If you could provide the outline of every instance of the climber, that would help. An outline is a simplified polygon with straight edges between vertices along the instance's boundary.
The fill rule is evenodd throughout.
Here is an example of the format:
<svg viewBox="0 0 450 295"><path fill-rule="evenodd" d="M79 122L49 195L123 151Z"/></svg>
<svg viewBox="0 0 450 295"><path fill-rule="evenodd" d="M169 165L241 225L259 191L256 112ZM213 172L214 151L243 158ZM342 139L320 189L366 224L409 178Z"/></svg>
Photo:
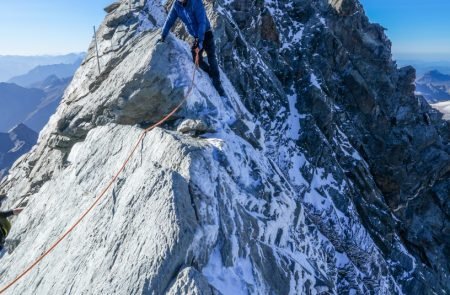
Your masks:
<svg viewBox="0 0 450 295"><path fill-rule="evenodd" d="M161 37L157 42L164 42L171 28L174 24L178 17L183 21L188 32L194 39L191 50L195 62L196 55L199 54L199 65L201 69L208 73L212 80L213 84L220 96L225 96L225 92L222 86L220 78L220 73L215 51L215 46L213 34L210 23L206 15L206 12L202 0L175 0L174 4L173 4L163 28ZM208 57L209 66L202 58L203 51L205 51Z"/></svg>
<svg viewBox="0 0 450 295"><path fill-rule="evenodd" d="M8 235L11 228L11 224L9 220L8 221L8 217L15 215L17 215L21 212L22 212L24 208L16 208L8 211L4 211L0 212L0 251L2 251L5 243L5 240ZM5 198L0 198L0 199L4 199Z"/></svg>

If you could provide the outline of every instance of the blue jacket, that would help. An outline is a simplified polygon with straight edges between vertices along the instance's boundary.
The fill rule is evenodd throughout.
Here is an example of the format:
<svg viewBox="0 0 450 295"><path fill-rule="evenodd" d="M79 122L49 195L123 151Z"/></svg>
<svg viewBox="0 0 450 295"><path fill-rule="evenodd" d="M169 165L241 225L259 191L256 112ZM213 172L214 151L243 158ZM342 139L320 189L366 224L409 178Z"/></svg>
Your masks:
<svg viewBox="0 0 450 295"><path fill-rule="evenodd" d="M199 46L203 47L204 36L207 31L211 30L211 26L209 21L206 15L206 12L202 0L189 0L185 8L179 1L175 0L175 2L172 7L170 11L167 19L164 25L162 33L162 38L165 39L178 17L182 20L184 24L190 35L199 40Z"/></svg>

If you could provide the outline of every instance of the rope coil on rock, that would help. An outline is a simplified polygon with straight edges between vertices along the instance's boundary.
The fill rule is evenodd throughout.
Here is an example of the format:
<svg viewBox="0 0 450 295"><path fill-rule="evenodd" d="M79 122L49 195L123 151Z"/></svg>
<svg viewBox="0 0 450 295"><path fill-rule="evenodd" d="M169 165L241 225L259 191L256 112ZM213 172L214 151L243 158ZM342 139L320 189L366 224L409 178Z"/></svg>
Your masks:
<svg viewBox="0 0 450 295"><path fill-rule="evenodd" d="M6 285L0 289L0 293L3 293L15 284L35 267L51 252L65 239L98 204L101 199L105 196L108 191L116 181L119 176L125 169L137 149L143 140L146 134L161 125L173 116L181 107L186 101L190 95L194 86L196 71L199 66L199 52L197 49L193 71L192 79L188 89L181 102L168 114L159 121L145 129L141 134L128 156L120 168L108 184L95 199L93 203L77 220L74 224L70 227L42 254L29 266L14 279Z"/></svg>

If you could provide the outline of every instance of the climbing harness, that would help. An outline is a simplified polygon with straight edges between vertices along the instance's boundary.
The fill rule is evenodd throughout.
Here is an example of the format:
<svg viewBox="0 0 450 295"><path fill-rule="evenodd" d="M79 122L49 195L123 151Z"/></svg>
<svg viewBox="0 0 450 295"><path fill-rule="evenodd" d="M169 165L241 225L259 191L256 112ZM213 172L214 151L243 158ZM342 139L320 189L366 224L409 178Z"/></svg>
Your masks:
<svg viewBox="0 0 450 295"><path fill-rule="evenodd" d="M3 293L15 284L27 274L47 256L51 252L77 227L86 216L91 211L98 205L101 200L116 181L118 177L124 170L139 146L144 139L146 134L164 123L176 113L186 101L190 95L193 89L195 80L196 72L199 66L199 50L197 50L196 54L191 83L181 102L168 114L161 119L161 120L147 128L143 131L126 159L121 167L108 184L95 199L93 203L63 235L59 238L42 254L29 266L14 279L2 288L0 289L0 293Z"/></svg>

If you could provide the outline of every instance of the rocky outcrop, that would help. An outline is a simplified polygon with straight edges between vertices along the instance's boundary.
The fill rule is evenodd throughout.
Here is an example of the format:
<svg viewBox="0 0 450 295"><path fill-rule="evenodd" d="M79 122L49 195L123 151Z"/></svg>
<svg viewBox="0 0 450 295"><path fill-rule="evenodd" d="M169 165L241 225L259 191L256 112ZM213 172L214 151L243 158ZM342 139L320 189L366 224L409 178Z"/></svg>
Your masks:
<svg viewBox="0 0 450 295"><path fill-rule="evenodd" d="M272 1L258 2L240 1L205 1L208 15L214 27L224 87L229 98L220 98L206 73L199 71L192 92L182 110L169 121L147 134L128 165L96 209L39 265L10 290L12 294L62 293L115 294L444 294L450 290L448 276L448 209L449 173L448 126L424 100L414 95L415 70L409 67L398 69L391 58L390 44L381 26L369 23L358 1ZM190 85L193 67L188 45L174 37L187 38L185 32L177 26L164 44L156 44L165 16L164 7L151 1L127 1L123 1L108 14L98 31L101 71L99 75L93 44L69 87L56 113L40 135L38 147L18 162L0 188L0 193L9 192L5 207L19 202L27 203L27 209L15 220L11 238L20 241L13 252L0 260L1 284L7 282L28 265L71 225L120 167L143 128L156 121L180 102ZM215 132L192 137L189 133L203 128L199 122L214 127ZM184 120L188 135L177 128Z"/></svg>
<svg viewBox="0 0 450 295"><path fill-rule="evenodd" d="M381 26L369 23L358 1L332 1L331 7L320 1L296 3L296 13L289 18L285 16L289 5L288 1L278 1L261 7L231 3L227 9L240 28L251 27L237 34L225 24L226 40L236 44L245 39L249 48L260 48L258 53L252 54L250 50L231 60L227 60L226 45L222 48L223 63L229 77L236 77L235 85L239 85L238 79L252 75L262 63L273 71L264 70L246 89L237 87L250 111L260 119L269 138L275 139L273 157L286 174L293 175L290 182L297 184L299 193L305 196L306 204L315 220L337 248L355 248L354 242L345 235L346 230L330 230L334 224L322 218L333 208L339 208L351 220L355 220L347 202L336 196L333 206L326 208L307 197L315 180L315 172L319 167L339 184L348 187L345 195L351 199L362 223L385 257L398 262L400 249L392 246L400 239L419 260L421 265L433 266L437 276L448 276L447 259L442 254L448 250L447 230L448 218L442 203L435 198L428 187L445 178L448 170L448 132L438 113L432 110L424 100L414 96L414 70L410 68L397 69L391 58L389 41L384 34ZM252 37L258 35L257 28L250 26L269 9L277 21L278 29L286 37L285 43L268 45ZM280 146L289 145L289 140L279 134L281 130L292 130L292 126L296 127L287 155L280 155ZM294 165L296 152L301 160L300 169L307 180L306 185L302 179L296 180L298 168ZM337 194L332 187L325 189L322 184L320 194L326 199ZM431 290L427 282L417 278L413 284L426 284L425 290ZM244 10L253 16L239 22ZM447 191L445 181L438 187ZM269 95L257 89L270 89ZM297 118L301 119L299 124L291 124ZM414 291L405 287L407 294ZM238 63L251 66L239 67ZM295 107L300 114L295 115ZM290 96L294 101L289 104ZM275 113L278 120L274 123Z"/></svg>
<svg viewBox="0 0 450 295"><path fill-rule="evenodd" d="M201 120L185 119L187 120L182 121L178 127L177 126L177 131L185 134L198 135L209 132L214 132L214 130Z"/></svg>

